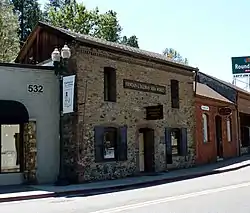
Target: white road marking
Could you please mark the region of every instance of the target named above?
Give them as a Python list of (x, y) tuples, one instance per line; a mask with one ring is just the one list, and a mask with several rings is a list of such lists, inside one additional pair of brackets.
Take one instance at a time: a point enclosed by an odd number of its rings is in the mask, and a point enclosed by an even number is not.
[(250, 186), (250, 182), (246, 183), (245, 183), (218, 188), (206, 190), (203, 191), (186, 194), (175, 196), (165, 198), (149, 201), (138, 203), (136, 204), (126, 205), (118, 207), (90, 212), (91, 213), (115, 213), (144, 207), (152, 205), (164, 203), (173, 201), (185, 199), (199, 196), (211, 194), (229, 190), (245, 187)]

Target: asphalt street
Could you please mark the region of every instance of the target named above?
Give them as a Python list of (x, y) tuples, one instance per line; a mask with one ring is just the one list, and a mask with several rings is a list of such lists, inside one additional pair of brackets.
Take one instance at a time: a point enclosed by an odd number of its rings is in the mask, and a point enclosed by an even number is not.
[(9, 213), (21, 212), (44, 213), (112, 213), (120, 212), (137, 213), (233, 213), (237, 212), (244, 213), (250, 213), (250, 204), (249, 200), (250, 194), (250, 166), (236, 171), (203, 177), (176, 182), (155, 186), (145, 188), (135, 189), (124, 191), (86, 197), (76, 196), (25, 201), (19, 202), (0, 203), (0, 212)]

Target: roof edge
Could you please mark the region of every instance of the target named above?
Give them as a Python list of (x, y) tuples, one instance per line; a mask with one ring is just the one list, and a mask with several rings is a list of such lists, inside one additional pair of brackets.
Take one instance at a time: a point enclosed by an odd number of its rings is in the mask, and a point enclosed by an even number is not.
[(84, 44), (94, 45), (98, 47), (104, 47), (111, 50), (117, 51), (117, 52), (130, 54), (138, 57), (142, 57), (142, 58), (157, 62), (160, 62), (172, 67), (178, 68), (193, 72), (195, 71), (199, 71), (199, 69), (194, 67), (177, 63), (170, 61), (160, 59), (144, 55), (145, 54), (136, 53), (129, 51), (116, 47), (111, 46), (88, 40), (81, 38), (75, 37), (75, 40), (79, 42), (80, 43)]
[(43, 66), (37, 65), (27, 64), (11, 63), (0, 63), (0, 67), (9, 67), (24, 68), (33, 69), (48, 70), (54, 70), (54, 67), (52, 66)]
[(28, 43), (31, 39), (37, 32), (39, 29), (44, 27), (45, 29), (45, 27), (50, 28), (50, 29), (62, 34), (66, 35), (72, 38), (73, 39), (74, 39), (76, 38), (69, 34), (67, 34), (55, 28), (44, 22), (40, 21), (38, 21), (38, 22), (31, 33), (29, 35), (24, 43), (21, 48), (15, 60), (13, 61), (16, 62), (19, 60), (20, 60), (21, 55), (25, 50), (27, 47)]
[(39, 27), (39, 23), (38, 23), (33, 30), (29, 35), (19, 51), (19, 52), (15, 60), (14, 61), (14, 62), (18, 62), (16, 61), (19, 60), (22, 52), (24, 51), (26, 47), (28, 42), (33, 35), (35, 34)]
[[(250, 93), (239, 87), (230, 83), (231, 82), (226, 82), (213, 76), (207, 74), (199, 71), (199, 73), (200, 73), (210, 78), (211, 78), (216, 81), (228, 87), (229, 87), (234, 90), (241, 93), (248, 95), (250, 95)], [(230, 86), (231, 85), (233, 86)]]
[(99, 43), (99, 42), (87, 40), (82, 38), (78, 38), (77, 36), (73, 36), (69, 33), (62, 31), (51, 25), (44, 22), (39, 21), (38, 24), (38, 26), (43, 27), (47, 27), (65, 35), (69, 36), (73, 39), (74, 39), (78, 42), (84, 44), (94, 45), (98, 47), (104, 47), (108, 49), (116, 51), (121, 53), (125, 53), (133, 55), (142, 57), (156, 62), (160, 62), (168, 65), (174, 67), (182, 69), (193, 72), (194, 71), (199, 71), (199, 69), (191, 66), (177, 63), (170, 61), (165, 60), (157, 59), (153, 57), (147, 56), (143, 54), (137, 53), (135, 53), (131, 51), (121, 49), (121, 48), (103, 44)]

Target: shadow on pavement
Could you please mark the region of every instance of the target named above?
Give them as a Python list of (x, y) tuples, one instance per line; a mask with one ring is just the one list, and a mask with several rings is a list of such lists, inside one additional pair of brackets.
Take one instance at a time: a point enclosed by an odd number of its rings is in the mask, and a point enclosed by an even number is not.
[[(99, 182), (94, 182), (83, 184), (75, 185), (59, 188), (51, 185), (46, 187), (40, 186), (17, 185), (13, 186), (0, 186), (0, 194), (9, 194), (21, 192), (30, 192), (43, 191), (44, 194), (18, 196), (2, 198), (1, 197), (0, 202), (5, 202), (12, 201), (44, 198), (53, 197), (63, 197), (67, 198), (80, 197), (90, 196), (128, 190), (143, 188), (174, 182), (186, 180), (216, 174), (238, 170), (242, 168), (250, 166), (250, 155), (247, 155), (236, 158), (230, 159), (207, 165), (194, 167), (193, 168), (181, 169), (167, 172), (144, 174), (137, 176), (116, 180), (112, 180), (102, 181), (99, 185), (99, 187), (90, 187)], [(110, 184), (107, 184), (105, 189), (105, 182)], [(140, 181), (145, 178), (145, 181)]]
[[(59, 195), (67, 198), (80, 197), (91, 196), (110, 193), (123, 191), (136, 189), (143, 188), (175, 182), (192, 179), (206, 176), (210, 175), (219, 174), (225, 172), (235, 171), (246, 167), (250, 166), (250, 162), (245, 163), (241, 165), (236, 166), (232, 166), (232, 165), (237, 164), (241, 164), (242, 162), (250, 160), (250, 156), (248, 154), (247, 156), (243, 156), (239, 158), (236, 158), (230, 159), (207, 165), (193, 167), (188, 169), (183, 169), (172, 171), (173, 172), (178, 172), (181, 176), (175, 176), (164, 179), (150, 181), (143, 183), (137, 183), (133, 185), (121, 185), (121, 186), (104, 189), (99, 189), (95, 190), (95, 189), (88, 192), (77, 192), (68, 196), (66, 192), (65, 195)], [(167, 173), (155, 173), (151, 174), (143, 174), (140, 176), (160, 176), (165, 174)], [(190, 170), (195, 170), (191, 174)], [(183, 175), (180, 174), (186, 173), (188, 173)], [(135, 177), (133, 178), (139, 178), (137, 177), (139, 176)], [(226, 169), (221, 169), (224, 168)]]
[(30, 187), (26, 185), (8, 185), (6, 186), (0, 186), (0, 194), (16, 193), (23, 192), (28, 192), (35, 191), (37, 190), (32, 187)]

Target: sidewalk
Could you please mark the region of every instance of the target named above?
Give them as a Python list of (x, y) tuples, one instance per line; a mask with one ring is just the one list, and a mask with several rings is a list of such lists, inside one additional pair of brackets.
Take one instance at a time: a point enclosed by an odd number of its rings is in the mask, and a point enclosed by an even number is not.
[(184, 169), (148, 175), (136, 177), (131, 177), (122, 179), (102, 181), (91, 183), (73, 185), (65, 186), (43, 185), (23, 186), (16, 186), (0, 187), (0, 202), (20, 201), (22, 200), (55, 197), (79, 195), (91, 195), (96, 194), (105, 193), (118, 190), (125, 190), (130, 188), (143, 187), (177, 181), (199, 177), (209, 175), (232, 171), (245, 167), (250, 166), (250, 156), (249, 155), (223, 161), (208, 165), (186, 169)]

